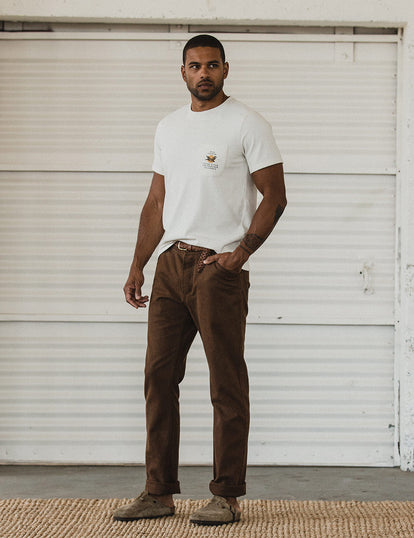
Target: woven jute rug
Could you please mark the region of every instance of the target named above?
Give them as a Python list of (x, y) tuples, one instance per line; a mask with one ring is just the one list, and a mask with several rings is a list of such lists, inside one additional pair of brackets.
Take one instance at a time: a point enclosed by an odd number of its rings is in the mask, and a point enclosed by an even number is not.
[(241, 500), (242, 518), (240, 522), (219, 526), (197, 526), (189, 522), (189, 515), (198, 508), (206, 504), (207, 500), (175, 500), (176, 512), (172, 517), (125, 522), (113, 521), (112, 511), (131, 499), (9, 499), (0, 501), (0, 538), (26, 538), (42, 537), (53, 538), (74, 537), (78, 538), (147, 537), (161, 538), (204, 537), (308, 538), (357, 538), (414, 538), (414, 501), (399, 502), (393, 501), (339, 501)]

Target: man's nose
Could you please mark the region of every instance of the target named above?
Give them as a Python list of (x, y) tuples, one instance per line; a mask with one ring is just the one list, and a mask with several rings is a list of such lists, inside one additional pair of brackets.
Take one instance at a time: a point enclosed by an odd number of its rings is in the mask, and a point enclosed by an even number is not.
[(202, 78), (206, 78), (208, 75), (208, 71), (207, 66), (201, 66), (200, 71), (200, 77)]

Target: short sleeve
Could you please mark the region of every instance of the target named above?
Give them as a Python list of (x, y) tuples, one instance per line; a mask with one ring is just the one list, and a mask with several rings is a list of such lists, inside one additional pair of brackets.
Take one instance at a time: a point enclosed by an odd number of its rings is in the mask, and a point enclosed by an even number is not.
[(156, 130), (154, 138), (154, 151), (152, 169), (155, 172), (161, 175), (164, 175), (164, 168), (162, 160), (161, 139), (161, 129), (160, 124), (158, 124)]
[(248, 165), (249, 171), (251, 173), (271, 165), (283, 162), (281, 154), (275, 140), (270, 123), (262, 116), (258, 112), (250, 111), (242, 123), (242, 144), (245, 157)]

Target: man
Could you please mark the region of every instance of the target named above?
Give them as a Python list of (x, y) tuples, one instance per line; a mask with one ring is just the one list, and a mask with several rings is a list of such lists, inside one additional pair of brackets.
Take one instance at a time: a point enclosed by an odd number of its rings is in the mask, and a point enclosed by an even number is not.
[[(249, 258), (270, 234), (283, 212), (286, 202), (282, 159), (269, 124), (264, 118), (235, 99), (224, 94), (223, 84), (229, 70), (222, 45), (214, 36), (200, 35), (188, 40), (183, 51), (182, 76), (191, 94), (191, 104), (168, 115), (158, 124), (154, 145), (153, 179), (147, 199), (142, 210), (135, 253), (124, 291), (127, 302), (136, 308), (145, 307), (149, 297), (142, 295), (143, 269), (158, 244), (158, 259), (149, 307), (148, 326), (148, 342), (145, 367), (145, 388), (147, 431), (146, 458), (147, 481), (144, 492), (131, 503), (116, 510), (113, 518), (123, 521), (174, 514), (173, 494), (181, 492), (178, 477), (179, 424), (179, 384), (184, 376), (186, 356), (196, 333), (200, 332), (210, 371), (210, 390), (214, 413), (213, 443), (214, 447), (214, 476), (209, 488), (214, 497), (208, 504), (190, 516), (194, 524), (211, 525), (239, 521), (241, 512), (237, 497), (245, 494), (249, 416), (248, 375), (244, 357), (244, 343), (249, 281)], [(256, 211), (257, 189), (264, 196)]]

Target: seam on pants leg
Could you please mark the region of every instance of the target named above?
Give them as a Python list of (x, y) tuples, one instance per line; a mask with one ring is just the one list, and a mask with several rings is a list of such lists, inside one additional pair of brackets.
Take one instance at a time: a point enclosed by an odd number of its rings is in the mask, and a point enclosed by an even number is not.
[[(245, 358), (245, 339), (246, 323), (246, 319), (243, 320), (244, 315), (242, 315), (240, 319), (241, 326), (240, 329), (242, 333), (243, 326), (244, 324), (243, 338), (241, 348), (242, 355), (241, 357), (247, 371), (247, 364)], [(248, 437), (250, 426), (250, 400), (249, 396), (250, 388), (248, 379), (248, 393), (247, 395), (248, 401), (249, 425), (247, 429), (247, 437)], [(239, 291), (240, 301), (244, 303), (244, 282), (243, 280), (239, 287)], [(239, 369), (237, 379), (238, 377), (239, 388), (240, 394), (243, 394), (241, 380), (241, 373)], [(244, 459), (247, 460), (248, 440), (247, 438), (245, 448)], [(241, 476), (242, 470), (241, 470), (238, 481), (239, 485), (241, 482)], [(248, 378), (248, 370), (246, 374)], [(246, 315), (247, 318), (247, 312)]]

